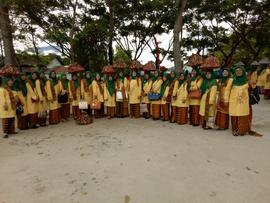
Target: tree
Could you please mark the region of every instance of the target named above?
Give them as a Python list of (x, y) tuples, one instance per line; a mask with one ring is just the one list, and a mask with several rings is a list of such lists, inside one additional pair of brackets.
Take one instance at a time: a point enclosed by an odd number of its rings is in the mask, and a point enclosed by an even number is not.
[(14, 48), (13, 41), (13, 33), (9, 15), (9, 12), (8, 1), (1, 1), (0, 6), (0, 26), (2, 41), (3, 41), (4, 53), (5, 57), (4, 58), (4, 63), (7, 64), (12, 64), (17, 65), (17, 62)]

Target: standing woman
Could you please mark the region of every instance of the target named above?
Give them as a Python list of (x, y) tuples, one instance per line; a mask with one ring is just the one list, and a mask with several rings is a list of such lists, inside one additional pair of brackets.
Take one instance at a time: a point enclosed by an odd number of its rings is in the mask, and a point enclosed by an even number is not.
[(249, 122), (249, 116), (250, 112), (249, 105), (249, 94), (248, 89), (249, 87), (247, 78), (246, 73), (244, 69), (239, 67), (240, 68), (236, 68), (231, 91), (229, 99), (229, 114), (231, 117), (231, 122), (233, 135), (236, 136), (240, 135), (242, 136), (246, 134), (250, 131), (251, 127), (251, 125)]
[(69, 81), (69, 87), (68, 85), (69, 93), (69, 97), (71, 101), (71, 102), (73, 117), (76, 121), (78, 119), (80, 114), (79, 103), (81, 95), (80, 88), (80, 82), (76, 73), (73, 73), (72, 76), (72, 80)]
[(150, 93), (152, 86), (153, 82), (151, 77), (150, 77), (148, 72), (145, 72), (144, 77), (144, 79), (142, 83), (142, 104), (146, 104), (147, 106), (147, 116), (146, 114), (145, 118), (149, 118), (151, 115), (151, 106), (150, 102), (148, 98), (148, 94)]
[(39, 104), (38, 99), (39, 101), (38, 95), (37, 95), (35, 87), (36, 87), (35, 82), (35, 81), (27, 79), (26, 82), (27, 93), (26, 100), (27, 100), (28, 116), (29, 128), (37, 128), (38, 121), (38, 114)]
[(49, 124), (55, 125), (53, 124), (59, 124), (61, 120), (61, 106), (58, 102), (58, 96), (60, 93), (60, 84), (57, 77), (55, 72), (53, 70), (50, 74), (50, 78), (46, 83), (47, 94), (47, 98), (49, 102)]
[[(200, 115), (199, 115), (201, 95), (200, 94), (200, 90), (203, 80), (201, 76), (200, 77), (198, 68), (193, 68), (192, 72), (191, 73), (191, 79), (189, 93), (189, 105), (190, 109), (189, 110), (190, 114), (189, 118), (190, 120), (190, 124), (194, 126), (198, 126), (200, 123)], [(195, 93), (197, 94), (192, 94)]]
[(176, 84), (177, 86), (175, 103), (176, 103), (177, 110), (176, 111), (176, 122), (180, 125), (187, 124), (188, 122), (188, 109), (189, 105), (188, 92), (189, 87), (188, 86), (188, 82), (186, 81), (184, 73), (180, 73), (179, 75), (179, 79)]
[[(67, 95), (68, 99), (69, 97), (69, 80), (67, 78), (66, 74), (62, 74), (64, 75), (61, 75), (61, 80), (59, 82), (61, 92), (59, 93), (62, 95)], [(65, 103), (61, 103), (61, 119), (68, 121), (67, 120), (69, 119), (70, 115), (70, 104), (69, 100)]]
[[(125, 85), (125, 77), (122, 71), (121, 70), (117, 73), (116, 80), (116, 91), (121, 92), (123, 97), (120, 101), (120, 99), (116, 99), (116, 116), (121, 118), (129, 116), (128, 115), (128, 107), (125, 106), (129, 106), (126, 103), (128, 100)], [(126, 107), (126, 109), (123, 108)]]
[(136, 70), (132, 70), (131, 81), (130, 79), (129, 90), (129, 98), (130, 110), (130, 114), (131, 118), (139, 118), (140, 116), (140, 102), (142, 90), (142, 86), (139, 71), (137, 74)]
[(176, 113), (177, 109), (176, 102), (176, 95), (178, 87), (178, 82), (177, 77), (175, 72), (173, 72), (175, 71), (171, 72), (170, 79), (171, 80), (170, 83), (170, 87), (169, 94), (171, 94), (171, 117), (170, 122), (172, 123), (176, 122)]
[(216, 103), (217, 87), (217, 83), (216, 79), (215, 74), (213, 71), (209, 70), (207, 71), (206, 71), (204, 79), (201, 87), (202, 95), (202, 96), (200, 104), (200, 109), (199, 113), (201, 118), (201, 124), (204, 129), (213, 129), (214, 127), (216, 108)]
[(47, 114), (47, 105), (46, 96), (45, 85), (41, 79), (37, 72), (33, 72), (32, 75), (32, 82), (35, 83), (35, 89), (39, 99), (38, 102), (38, 122), (41, 127), (42, 127), (46, 126)]
[[(155, 71), (154, 74), (154, 76), (152, 88), (151, 92), (155, 94), (160, 94), (161, 90), (161, 88), (163, 81), (159, 71)], [(152, 111), (152, 118), (155, 120), (159, 120), (161, 115), (161, 99), (155, 101), (151, 101)]]
[(229, 70), (228, 69), (224, 69), (222, 73), (222, 77), (220, 81), (219, 89), (219, 93), (217, 105), (217, 111), (216, 115), (215, 124), (220, 130), (224, 130), (229, 128), (229, 98), (233, 80), (234, 79), (230, 78)]
[(17, 122), (18, 129), (23, 130), (29, 129), (28, 128), (28, 113), (27, 98), (27, 94), (26, 79), (26, 75), (22, 74), (19, 79), (19, 87), (18, 96), (20, 101), (23, 106), (23, 113), (17, 116), (18, 124)]
[(258, 77), (257, 80), (257, 85), (260, 91), (260, 94), (264, 94), (264, 88), (266, 81), (267, 74), (266, 72), (267, 66), (264, 64), (262, 64), (257, 72)]
[(105, 106), (107, 106), (107, 113), (108, 119), (115, 117), (115, 109), (116, 105), (115, 98), (115, 83), (114, 79), (112, 75), (109, 75), (107, 78), (106, 83), (105, 81), (104, 96)]
[(10, 134), (16, 134), (15, 129), (15, 128), (16, 107), (18, 99), (16, 91), (12, 91), (13, 81), (12, 77), (4, 77), (2, 82), (2, 86), (0, 89), (0, 99), (1, 97), (0, 104), (0, 117), (2, 120), (3, 131), (4, 135), (3, 138), (8, 138)]
[(125, 76), (124, 81), (124, 86), (126, 94), (126, 98), (127, 99), (123, 100), (123, 109), (122, 109), (124, 117), (128, 117), (129, 115), (129, 97), (128, 99), (130, 84), (130, 69), (125, 69), (124, 76)]
[(87, 115), (88, 114), (91, 118), (92, 116), (92, 110), (90, 106), (90, 105), (92, 102), (93, 98), (92, 83), (92, 79), (90, 71), (87, 71), (85, 74), (85, 79), (84, 77), (81, 81), (81, 93), (82, 99), (88, 103)]
[(264, 99), (269, 100), (270, 98), (270, 65), (269, 65), (266, 71), (266, 80), (264, 88)]
[(170, 87), (169, 74), (165, 72), (163, 74), (163, 83), (162, 83), (160, 92), (161, 98), (162, 115), (163, 119), (161, 120), (166, 121), (170, 120), (169, 119), (169, 107), (170, 103), (167, 102), (167, 99), (169, 92)]
[(94, 99), (101, 103), (101, 109), (96, 109), (94, 110), (94, 114), (95, 118), (99, 118), (103, 116), (104, 109), (104, 105), (103, 90), (101, 78), (100, 74), (96, 72), (97, 73), (94, 73), (93, 77), (94, 79), (92, 83), (93, 93), (93, 101)]

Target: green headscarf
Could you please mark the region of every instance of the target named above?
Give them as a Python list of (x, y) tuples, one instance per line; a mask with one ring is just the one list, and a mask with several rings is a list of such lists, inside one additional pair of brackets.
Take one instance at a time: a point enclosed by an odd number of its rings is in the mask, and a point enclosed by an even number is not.
[[(93, 81), (91, 77), (91, 72), (90, 71), (86, 71), (85, 74), (85, 79), (87, 83), (88, 86), (92, 84), (92, 80)], [(87, 78), (87, 74), (89, 74), (90, 76), (90, 78)]]
[(203, 79), (204, 78), (202, 85), (201, 86), (202, 95), (203, 94), (208, 90), (212, 88), (210, 87), (217, 85), (215, 73), (213, 71), (209, 72), (211, 71), (206, 71), (211, 73), (211, 77), (209, 80), (206, 76), (206, 74), (203, 75)]
[(63, 78), (65, 77), (65, 74), (61, 74), (60, 77), (62, 84), (65, 90), (69, 89), (68, 88), (69, 80), (67, 78)]
[(191, 81), (194, 81), (198, 78), (196, 77), (200, 75), (199, 69), (196, 67), (194, 67), (192, 71), (195, 71), (196, 72), (196, 76), (192, 76), (191, 79)]
[(19, 91), (19, 80), (20, 79), (16, 78), (13, 83), (13, 84), (11, 88), (12, 91)]
[[(240, 86), (246, 84), (248, 81), (245, 69), (241, 67), (237, 67), (234, 72), (233, 85), (234, 86)], [(241, 69), (242, 71), (242, 75), (240, 77), (236, 76), (236, 71), (237, 69)]]
[(110, 95), (113, 96), (113, 95), (115, 91), (115, 82), (113, 78), (113, 76), (111, 80), (109, 78), (110, 77), (109, 75), (107, 82), (108, 82), (108, 90)]
[[(225, 84), (230, 77), (230, 70), (226, 68), (226, 69), (225, 68), (222, 72), (221, 80), (221, 84)], [(226, 70), (228, 71), (228, 76), (223, 76), (223, 72)]]
[(32, 83), (32, 84), (35, 89), (36, 84), (35, 83), (36, 79), (33, 79), (33, 76), (31, 75), (36, 74), (37, 76), (37, 80), (39, 77), (39, 73), (35, 71), (35, 72), (32, 73), (29, 78)]
[[(144, 87), (144, 86), (148, 81), (150, 79), (150, 75), (147, 73), (145, 73), (143, 79), (142, 83), (142, 87)], [(148, 75), (148, 78), (144, 77), (147, 75)]]
[[(120, 70), (118, 70), (117, 75), (118, 78), (123, 82), (124, 82), (125, 77), (123, 72)], [(121, 74), (122, 74), (122, 75), (121, 76)]]
[[(169, 79), (171, 84), (173, 81), (174, 81), (177, 76), (177, 75), (176, 71), (172, 71), (170, 74), (170, 78)], [(172, 76), (173, 75), (175, 76)]]
[[(79, 82), (77, 74), (73, 74), (72, 78), (74, 85), (74, 87), (76, 90), (79, 86)], [(76, 75), (77, 77), (77, 79), (75, 80), (73, 80), (73, 76)]]
[(93, 75), (93, 79), (96, 80), (96, 76), (99, 75), (100, 77), (100, 81), (101, 79), (101, 74), (98, 72), (94, 72)]
[(2, 77), (2, 85), (3, 87), (8, 86), (8, 81), (12, 79), (11, 77)]
[(169, 74), (165, 72), (163, 75), (163, 77), (166, 77), (168, 79), (166, 81), (163, 81), (161, 88), (160, 94), (162, 95), (160, 96), (164, 96), (166, 88), (169, 84), (170, 83), (169, 78), (168, 78)]
[[(178, 77), (179, 77), (178, 81), (179, 83), (179, 87), (186, 81), (185, 74), (183, 73), (179, 73)], [(184, 79), (181, 79), (181, 76), (184, 76)]]
[(22, 92), (23, 96), (27, 96), (27, 89), (26, 84), (26, 80), (24, 80), (23, 81), (22, 76), (26, 76), (25, 75), (21, 75), (20, 82), (20, 89)]
[[(56, 72), (55, 71), (51, 71), (49, 75), (49, 76), (52, 81), (54, 86), (58, 84), (58, 78), (56, 76)], [(55, 76), (53, 77), (52, 75), (54, 72)]]
[[(153, 81), (156, 81), (160, 76), (160, 70), (158, 70), (156, 71), (154, 72), (153, 75)], [(157, 71), (157, 73), (158, 75), (156, 77), (155, 73), (156, 73)]]

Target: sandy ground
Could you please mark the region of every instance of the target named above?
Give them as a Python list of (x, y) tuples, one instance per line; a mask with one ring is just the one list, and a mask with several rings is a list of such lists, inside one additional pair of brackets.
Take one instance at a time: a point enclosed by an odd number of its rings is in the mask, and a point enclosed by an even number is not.
[(72, 121), (55, 126), (21, 132), (7, 140), (0, 138), (0, 203), (78, 203), (146, 203), (219, 202), (242, 203), (255, 202), (266, 203), (270, 202), (270, 102), (264, 101), (255, 107), (254, 128), (265, 136), (261, 138), (248, 136), (242, 137), (233, 137), (229, 131), (204, 131), (200, 127), (182, 126), (165, 122), (140, 119), (114, 119), (109, 121), (105, 119), (95, 120), (93, 124), (86, 126), (79, 126)]

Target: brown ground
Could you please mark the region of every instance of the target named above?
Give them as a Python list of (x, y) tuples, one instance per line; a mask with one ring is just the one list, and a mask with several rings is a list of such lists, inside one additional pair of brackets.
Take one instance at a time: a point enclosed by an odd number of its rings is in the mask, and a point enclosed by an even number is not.
[(252, 202), (270, 203), (270, 102), (263, 101), (260, 105), (256, 106), (254, 111), (254, 128), (265, 136), (261, 138), (248, 136), (242, 137), (233, 137), (230, 131), (204, 131), (200, 127), (182, 126), (165, 122), (140, 119), (114, 119), (109, 121), (105, 119), (96, 120), (90, 126), (79, 126), (72, 121), (55, 126), (21, 132), (17, 135), (5, 140), (0, 138), (0, 203), (74, 203), (149, 203), (216, 202), (245, 203)]

